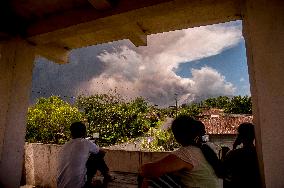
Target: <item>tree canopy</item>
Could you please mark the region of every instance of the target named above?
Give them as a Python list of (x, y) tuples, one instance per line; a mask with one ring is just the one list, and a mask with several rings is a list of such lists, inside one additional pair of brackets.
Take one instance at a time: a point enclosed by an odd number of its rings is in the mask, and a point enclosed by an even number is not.
[(57, 96), (52, 96), (48, 98), (39, 98), (36, 103), (28, 109), (27, 126), (26, 141), (31, 142), (36, 142), (62, 144), (70, 139), (70, 133), (69, 128), (72, 122), (79, 121), (84, 121), (87, 126), (88, 133), (91, 137), (95, 133), (99, 133), (99, 138), (95, 141), (101, 146), (106, 146), (127, 141), (133, 138), (142, 136), (150, 130), (156, 132), (159, 138), (156, 144), (168, 147), (165, 143), (168, 138), (172, 139), (172, 134), (153, 129), (157, 127), (163, 120), (165, 116), (174, 118), (176, 115), (187, 114), (194, 117), (199, 116), (204, 108), (216, 108), (223, 109), (225, 113), (244, 114), (251, 114), (252, 110), (251, 97), (245, 96), (237, 96), (230, 98), (225, 96), (221, 96), (216, 98), (209, 98), (198, 104), (193, 103), (189, 104), (184, 104), (177, 108), (168, 108), (160, 109), (150, 105), (144, 98), (138, 97), (129, 101), (124, 100), (121, 96), (115, 93), (110, 93), (106, 94), (96, 94), (89, 96), (79, 96), (74, 106), (64, 101)]
[(115, 94), (96, 94), (88, 97), (80, 96), (77, 101), (77, 105), (79, 109), (83, 112), (83, 116), (87, 119), (88, 123), (88, 130), (90, 134), (99, 133), (100, 137), (96, 140), (101, 146), (105, 145), (109, 145), (125, 141), (132, 138), (135, 138), (142, 135), (149, 130), (150, 126), (158, 122), (158, 119), (153, 119), (152, 115), (152, 111), (150, 107), (146, 101), (141, 97), (135, 98), (134, 100), (127, 102)]
[(225, 114), (226, 113), (235, 114), (252, 114), (252, 106), (251, 97), (247, 96), (235, 96), (231, 98), (230, 98), (226, 96), (218, 96), (220, 97), (213, 98), (209, 98), (203, 101), (202, 104), (202, 105), (206, 107), (213, 108), (224, 109)]
[(77, 108), (72, 106), (58, 97), (57, 96), (53, 96), (49, 98), (39, 98), (34, 106), (32, 106), (28, 109), (27, 122), (26, 140), (29, 142), (39, 142), (46, 143), (61, 144), (66, 142), (70, 137), (70, 132), (69, 130), (70, 124), (76, 121), (81, 121), (82, 117), (81, 113), (79, 112)]

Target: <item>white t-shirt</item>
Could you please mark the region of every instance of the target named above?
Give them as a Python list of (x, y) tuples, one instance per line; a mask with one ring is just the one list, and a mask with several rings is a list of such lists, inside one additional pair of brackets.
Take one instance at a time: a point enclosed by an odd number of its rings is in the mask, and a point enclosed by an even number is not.
[(193, 165), (193, 169), (189, 171), (187, 170), (180, 171), (176, 174), (181, 177), (181, 180), (183, 184), (187, 187), (211, 188), (215, 188), (220, 187), (220, 183), (212, 167), (207, 161), (204, 156), (200, 148), (193, 146), (189, 146), (185, 147), (182, 147), (176, 151), (175, 151), (171, 154), (175, 155), (182, 160)]
[(99, 151), (99, 147), (95, 144), (89, 140), (87, 140), (83, 138), (75, 138), (77, 139), (72, 139), (64, 145), (63, 146), (59, 154), (58, 176), (57, 177), (57, 187), (60, 188), (81, 188), (84, 186), (86, 179), (86, 171), (87, 173), (86, 163), (91, 152), (92, 153), (97, 154)]

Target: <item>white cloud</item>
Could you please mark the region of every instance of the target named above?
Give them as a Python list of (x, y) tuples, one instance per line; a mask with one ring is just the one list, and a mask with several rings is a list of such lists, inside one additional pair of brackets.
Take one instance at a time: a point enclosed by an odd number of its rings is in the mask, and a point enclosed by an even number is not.
[(122, 95), (130, 97), (143, 96), (152, 102), (164, 106), (171, 105), (174, 101), (174, 94), (178, 92), (179, 101), (182, 102), (202, 96), (232, 95), (235, 89), (233, 85), (227, 82), (224, 77), (216, 70), (209, 67), (204, 67), (200, 69), (192, 69), (192, 78), (182, 78), (173, 71), (182, 63), (200, 59), (215, 55), (220, 53), (226, 49), (238, 44), (242, 37), (240, 27), (223, 24), (206, 26), (166, 33), (148, 36), (148, 46), (144, 47), (134, 48), (130, 45), (120, 46), (114, 51), (105, 51), (98, 56), (99, 60), (104, 64), (104, 73), (94, 77), (89, 81), (84, 83), (78, 88), (78, 92), (83, 92), (91, 93), (96, 92), (103, 93), (115, 88)]
[(199, 70), (195, 69), (192, 69), (192, 76), (193, 74), (192, 80), (194, 84), (192, 88), (195, 94), (202, 96), (204, 95), (211, 96), (229, 95), (233, 95), (235, 88), (232, 84), (226, 81), (224, 76), (223, 76), (214, 69), (209, 67), (204, 67)]

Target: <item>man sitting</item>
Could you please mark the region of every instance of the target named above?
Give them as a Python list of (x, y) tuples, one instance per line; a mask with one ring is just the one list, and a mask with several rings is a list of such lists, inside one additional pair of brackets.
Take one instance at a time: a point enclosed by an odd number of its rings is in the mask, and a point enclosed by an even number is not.
[(105, 152), (99, 148), (96, 144), (89, 140), (85, 139), (86, 133), (86, 129), (85, 125), (81, 122), (75, 122), (70, 127), (72, 139), (70, 141), (63, 145), (62, 149), (59, 154), (59, 161), (57, 183), (57, 187), (60, 188), (84, 188), (92, 186), (92, 179), (98, 169), (104, 177), (104, 184), (113, 179), (109, 174), (109, 170), (103, 159)]

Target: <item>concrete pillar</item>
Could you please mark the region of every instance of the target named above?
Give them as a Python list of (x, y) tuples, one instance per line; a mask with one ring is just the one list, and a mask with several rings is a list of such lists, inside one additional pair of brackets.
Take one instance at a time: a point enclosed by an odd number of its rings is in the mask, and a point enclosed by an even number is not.
[(278, 0), (247, 0), (244, 5), (243, 10), (243, 25), (246, 44), (248, 63), (253, 104), (253, 109), (254, 121), (256, 125), (256, 142), (263, 179), (263, 184), (268, 188), (279, 188), (284, 187), (284, 180), (283, 176), (284, 172), (284, 112), (284, 32), (284, 1)]
[(21, 178), (24, 149), (24, 143), (26, 127), (26, 117), (29, 100), (29, 95), (31, 90), (32, 74), (34, 55), (32, 48), (22, 40), (18, 39), (15, 39), (0, 45), (0, 120), (0, 184), (4, 187), (19, 187)]

